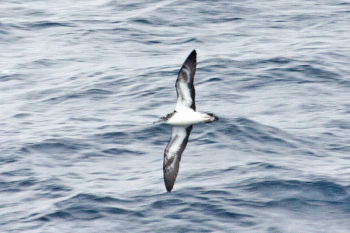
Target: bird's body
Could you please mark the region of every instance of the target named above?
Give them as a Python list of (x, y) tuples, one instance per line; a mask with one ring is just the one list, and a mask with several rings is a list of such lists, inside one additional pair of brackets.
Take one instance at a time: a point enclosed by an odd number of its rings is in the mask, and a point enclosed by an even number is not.
[(175, 85), (177, 93), (177, 102), (174, 111), (161, 118), (159, 121), (173, 126), (172, 131), (172, 135), (165, 149), (164, 154), (163, 168), (165, 185), (168, 192), (172, 190), (174, 184), (178, 173), (181, 156), (187, 144), (193, 125), (199, 123), (209, 123), (218, 120), (218, 117), (211, 113), (204, 113), (196, 112), (195, 98), (194, 79), (196, 68), (196, 52), (194, 49), (185, 61), (180, 70)]
[(210, 122), (215, 120), (215, 117), (204, 113), (197, 112), (190, 108), (182, 108), (176, 111), (175, 111), (171, 118), (168, 119), (165, 123), (170, 125), (177, 126), (187, 126), (200, 123)]

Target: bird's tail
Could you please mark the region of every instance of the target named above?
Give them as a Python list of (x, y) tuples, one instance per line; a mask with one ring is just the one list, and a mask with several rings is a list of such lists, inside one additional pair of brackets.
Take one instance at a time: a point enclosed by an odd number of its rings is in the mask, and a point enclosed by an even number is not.
[(212, 113), (205, 113), (209, 116), (210, 116), (209, 120), (205, 122), (208, 123), (209, 123), (219, 120), (219, 118), (215, 115)]

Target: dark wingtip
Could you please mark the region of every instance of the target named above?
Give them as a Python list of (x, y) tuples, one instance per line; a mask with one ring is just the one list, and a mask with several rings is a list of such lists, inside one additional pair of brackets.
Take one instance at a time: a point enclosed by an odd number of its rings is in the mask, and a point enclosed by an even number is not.
[(176, 180), (171, 181), (173, 180), (169, 180), (165, 177), (164, 176), (165, 185), (167, 192), (171, 193), (170, 192), (172, 191), (175, 181)]
[(175, 161), (175, 169), (174, 170), (170, 169), (166, 169), (164, 165), (163, 168), (164, 182), (167, 192), (171, 192), (175, 183), (176, 177), (177, 177), (178, 169), (178, 164), (176, 167), (176, 163), (177, 164), (179, 163)]
[(196, 57), (197, 53), (195, 49), (190, 53), (190, 56), (189, 54), (188, 59), (192, 59), (190, 60), (195, 59), (196, 59)]
[(197, 55), (196, 50), (193, 50), (189, 55), (185, 61), (184, 63), (190, 65), (195, 66), (196, 62), (196, 57)]
[(168, 191), (170, 193), (172, 190), (173, 186), (170, 187), (166, 186), (167, 193)]
[(197, 59), (196, 57), (197, 55), (196, 50), (193, 50), (186, 59), (184, 63), (183, 64), (182, 68), (180, 69), (180, 73), (181, 71), (185, 65), (186, 66), (191, 70), (191, 79), (193, 80), (195, 74), (196, 68)]

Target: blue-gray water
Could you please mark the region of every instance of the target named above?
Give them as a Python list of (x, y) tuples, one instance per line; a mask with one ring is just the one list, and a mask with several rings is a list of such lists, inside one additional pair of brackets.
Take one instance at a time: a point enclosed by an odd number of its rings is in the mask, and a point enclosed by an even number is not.
[[(0, 232), (201, 232), (350, 232), (350, 5), (348, 1), (328, 0), (312, 1), (187, 1), (183, 0), (153, 1), (132, 0), (122, 4), (118, 1), (36, 1), (2, 0), (0, 6)], [(151, 124), (161, 116), (172, 111), (175, 105), (176, 95), (174, 85), (179, 68), (187, 56), (194, 48), (198, 53), (198, 65), (195, 79), (198, 110), (213, 112), (221, 118), (215, 124), (195, 125), (182, 158), (179, 176), (172, 193), (166, 193), (163, 181), (162, 166), (163, 152), (171, 133), (171, 127)]]

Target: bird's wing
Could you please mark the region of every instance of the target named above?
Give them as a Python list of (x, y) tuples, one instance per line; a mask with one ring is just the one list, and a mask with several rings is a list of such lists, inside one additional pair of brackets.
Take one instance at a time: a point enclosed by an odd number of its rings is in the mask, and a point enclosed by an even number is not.
[(190, 134), (192, 129), (192, 125), (187, 127), (175, 126), (172, 127), (172, 134), (170, 139), (165, 149), (164, 154), (163, 166), (164, 180), (167, 191), (170, 192), (172, 189), (176, 179), (178, 172), (179, 168), (179, 164), (181, 160), (181, 156), (186, 147), (188, 140)]
[(196, 70), (196, 52), (194, 49), (189, 56), (187, 58), (179, 71), (175, 86), (176, 87), (177, 95), (177, 101), (176, 105), (175, 110), (177, 110), (184, 107), (188, 108), (192, 108), (194, 110), (196, 109), (195, 104), (195, 96), (194, 81), (194, 77)]

